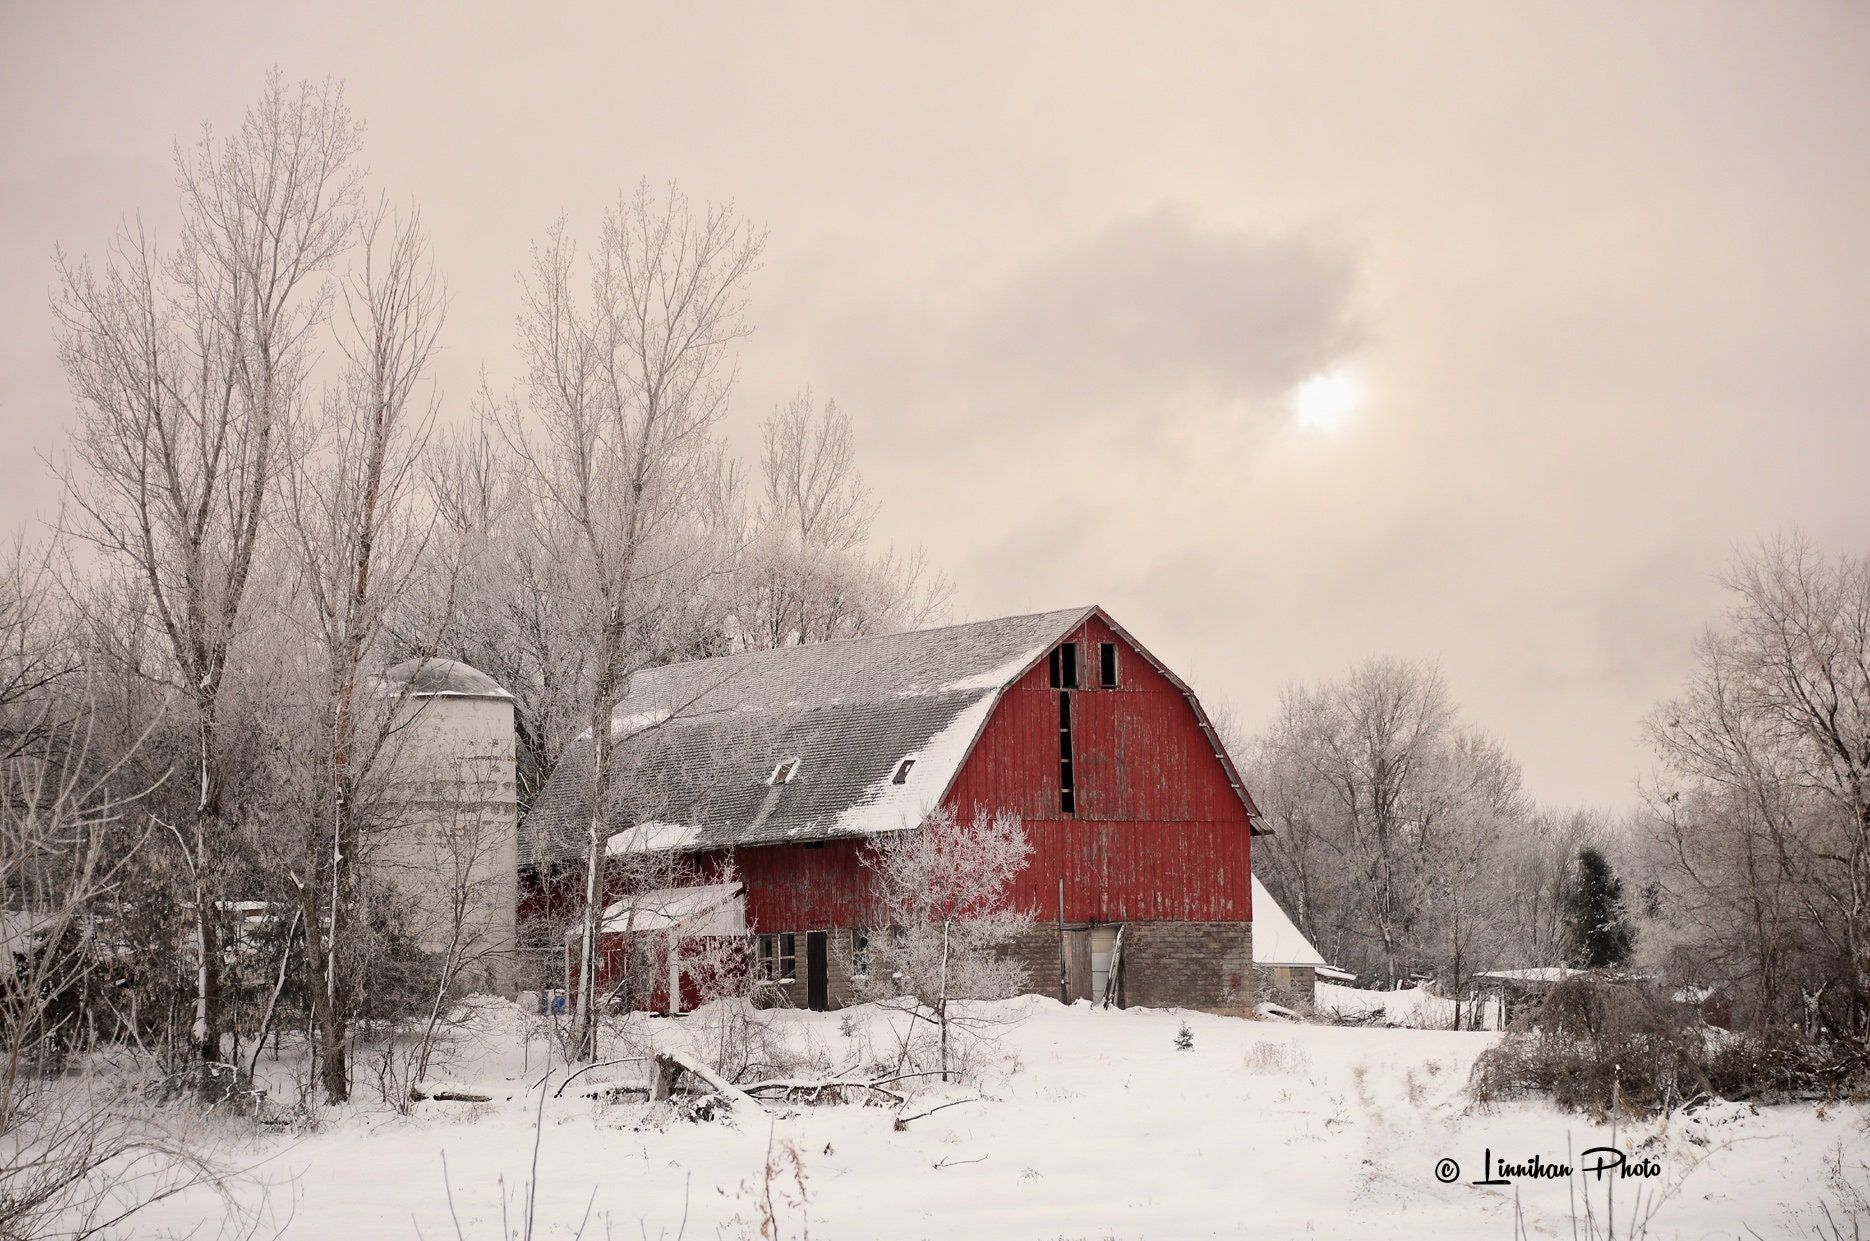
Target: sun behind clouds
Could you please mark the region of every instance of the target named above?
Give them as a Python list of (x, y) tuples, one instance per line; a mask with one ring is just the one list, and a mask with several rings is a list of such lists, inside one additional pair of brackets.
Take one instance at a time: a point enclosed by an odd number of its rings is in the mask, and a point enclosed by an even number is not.
[(1296, 386), (1290, 395), (1290, 406), (1298, 424), (1303, 430), (1334, 431), (1341, 429), (1364, 403), (1365, 393), (1362, 383), (1348, 371), (1340, 369), (1313, 375)]

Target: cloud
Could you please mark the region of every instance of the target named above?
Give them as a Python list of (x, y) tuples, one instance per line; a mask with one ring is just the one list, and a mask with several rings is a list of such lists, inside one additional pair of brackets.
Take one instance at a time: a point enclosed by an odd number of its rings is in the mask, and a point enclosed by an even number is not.
[(977, 319), (961, 329), (956, 367), (977, 382), (1007, 384), (1013, 395), (1038, 397), (1058, 413), (1143, 409), (1211, 402), (1260, 402), (1276, 396), (1353, 350), (1364, 337), (1353, 308), (1357, 271), (1351, 249), (1317, 234), (1259, 235), (1207, 226), (1185, 209), (1167, 207), (1117, 220), (1086, 241), (1041, 255), (988, 297)]

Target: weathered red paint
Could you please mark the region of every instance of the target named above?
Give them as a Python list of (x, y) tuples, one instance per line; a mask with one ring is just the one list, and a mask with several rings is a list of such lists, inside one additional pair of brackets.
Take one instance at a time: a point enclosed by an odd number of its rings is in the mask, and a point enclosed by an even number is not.
[[(1033, 852), (1011, 895), (1012, 903), (1042, 919), (1058, 918), (1061, 881), (1067, 922), (1248, 921), (1251, 917), (1250, 820), (1246, 802), (1190, 698), (1138, 647), (1097, 613), (1062, 640), (1079, 643), (1079, 689), (1071, 690), (1076, 807), (1070, 816), (1060, 810), (1058, 700), (1044, 656), (1003, 693), (943, 801), (959, 817), (1008, 809), (1022, 818)], [(756, 846), (696, 857), (699, 870), (712, 879), (730, 859), (746, 887), (748, 924), (756, 931), (798, 931), (871, 924), (868, 875), (861, 862), (865, 841)], [(1098, 688), (1098, 643), (1115, 642), (1119, 650), (1119, 686)]]

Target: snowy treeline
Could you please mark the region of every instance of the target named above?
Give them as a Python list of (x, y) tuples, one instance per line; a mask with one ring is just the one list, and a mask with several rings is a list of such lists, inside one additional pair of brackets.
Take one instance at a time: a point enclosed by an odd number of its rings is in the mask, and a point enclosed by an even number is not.
[[(383, 670), (407, 658), (457, 658), (485, 670), (517, 697), (522, 810), (571, 738), (607, 716), (635, 670), (676, 659), (913, 626), (944, 608), (947, 585), (915, 556), (877, 553), (849, 416), (805, 390), (766, 419), (758, 461), (736, 461), (723, 432), (763, 234), (728, 206), (693, 204), (676, 188), (623, 193), (583, 237), (563, 218), (536, 242), (515, 318), (522, 379), (511, 391), (440, 392), (431, 365), (445, 338), (449, 290), (417, 209), (379, 197), (362, 174), (363, 129), (334, 83), (292, 85), (275, 76), (238, 128), (175, 147), (176, 228), (130, 226), (101, 247), (91, 238), (58, 257), (52, 306), (78, 419), (58, 466), (67, 485), (59, 520), (18, 539), (0, 567), (0, 881), (4, 886), (0, 1133), (11, 1132), (33, 1092), (26, 1083), (81, 1039), (112, 1038), (146, 1053), (153, 1072), (218, 1096), (240, 1091), (259, 1048), (284, 1029), (305, 1031), (315, 1052), (304, 1094), (336, 1102), (367, 1081), (391, 1093), (426, 1050), (480, 947), (470, 927), (442, 928), (446, 953), (417, 952), (407, 909), (376, 863), (405, 799), (390, 795), (404, 704)], [(420, 1034), (410, 1063), (358, 1063), (366, 1033), (403, 1024)], [(463, 884), (485, 844), (468, 824), (447, 836)]]
[(1382, 984), (1426, 976), (1459, 993), (1477, 972), (1506, 968), (1622, 963), (1635, 924), (1634, 966), (1675, 985), (1725, 993), (1742, 1022), (1799, 1021), (1836, 1032), (1861, 1032), (1870, 1010), (1870, 557), (1833, 557), (1792, 538), (1740, 557), (1726, 577), (1734, 604), (1696, 646), (1696, 671), (1681, 697), (1657, 707), (1647, 730), (1662, 773), (1635, 810), (1619, 816), (1538, 807), (1523, 793), (1518, 766), (1499, 742), (1465, 727), (1437, 668), (1422, 663), (1374, 660), (1325, 685), (1289, 688), (1272, 727), (1245, 747), (1249, 784), (1276, 833), (1255, 849), (1255, 869), (1326, 957)]
[(1577, 849), (1608, 830), (1603, 819), (1583, 813), (1557, 814), (1535, 807), (1522, 789), (1519, 767), (1500, 743), (1465, 727), (1437, 668), (1427, 664), (1375, 659), (1328, 684), (1286, 690), (1273, 728), (1247, 745), (1248, 781), (1275, 834), (1255, 850), (1255, 869), (1325, 957), (1369, 980), (1392, 985), (1428, 975), (1459, 991), (1478, 972), (1510, 965), (1553, 963), (1570, 952), (1566, 903)]

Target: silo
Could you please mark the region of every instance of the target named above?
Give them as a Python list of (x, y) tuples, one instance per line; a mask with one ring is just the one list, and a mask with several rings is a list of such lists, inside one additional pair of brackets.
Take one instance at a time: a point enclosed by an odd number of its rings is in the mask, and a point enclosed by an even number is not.
[(370, 850), (370, 866), (405, 900), (414, 941), (424, 952), (457, 960), (466, 990), (513, 995), (517, 892), (517, 806), (515, 706), (512, 696), (481, 671), (458, 661), (428, 658), (403, 661), (383, 673), (383, 691), (392, 698), (394, 726), (385, 788), (392, 811)]

